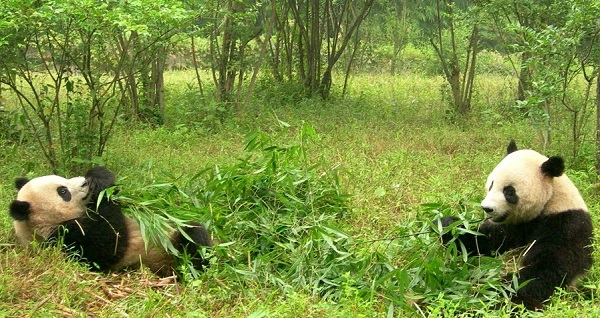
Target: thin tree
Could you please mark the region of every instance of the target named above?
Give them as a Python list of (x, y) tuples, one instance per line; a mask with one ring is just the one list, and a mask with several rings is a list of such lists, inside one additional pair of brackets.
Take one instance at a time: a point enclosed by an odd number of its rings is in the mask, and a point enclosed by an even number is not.
[[(270, 42), (271, 64), (272, 72), (276, 78), (283, 79), (282, 74), (287, 74), (286, 79), (291, 81), (296, 79), (291, 75), (295, 73), (308, 94), (318, 93), (322, 98), (328, 98), (333, 81), (333, 70), (345, 52), (354, 36), (369, 13), (375, 0), (352, 1), (348, 0), (338, 1), (328, 0), (324, 1), (312, 0), (288, 0), (273, 13), (277, 15), (275, 26), (276, 30), (274, 40)], [(277, 63), (284, 59), (287, 63)], [(278, 57), (284, 55), (282, 60)], [(281, 68), (287, 69), (283, 72)]]
[(465, 51), (466, 57), (461, 61), (461, 53), (459, 47), (461, 43), (457, 38), (457, 33), (456, 22), (458, 14), (456, 11), (456, 3), (451, 0), (436, 0), (434, 12), (435, 30), (434, 36), (430, 37), (430, 42), (438, 57), (446, 80), (450, 86), (453, 102), (454, 110), (459, 114), (464, 116), (470, 113), (476, 62), (479, 42), (479, 31), (477, 23), (473, 23), (470, 27), (471, 31)]

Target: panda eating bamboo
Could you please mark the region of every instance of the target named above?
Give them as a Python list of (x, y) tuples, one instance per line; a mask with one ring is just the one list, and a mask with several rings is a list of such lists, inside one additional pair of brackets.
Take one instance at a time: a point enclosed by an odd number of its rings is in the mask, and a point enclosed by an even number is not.
[[(16, 199), (9, 206), (16, 236), (21, 244), (27, 245), (33, 241), (44, 242), (61, 242), (64, 250), (86, 263), (101, 271), (115, 271), (143, 264), (160, 276), (171, 276), (176, 266), (176, 257), (162, 248), (149, 244), (147, 249), (143, 240), (139, 224), (123, 214), (119, 203), (99, 194), (115, 184), (115, 175), (105, 167), (94, 167), (88, 171), (84, 177), (76, 177), (69, 179), (54, 175), (43, 176), (32, 179), (19, 178), (14, 182), (18, 192)], [(170, 234), (172, 244), (180, 252), (185, 252), (191, 256), (193, 266), (197, 269), (202, 269), (208, 264), (199, 254), (198, 249), (202, 246), (212, 246), (210, 235), (201, 224), (196, 223), (184, 229), (185, 235), (177, 231)]]
[[(543, 309), (545, 301), (551, 297), (557, 287), (563, 288), (573, 285), (592, 266), (592, 222), (586, 205), (578, 190), (570, 179), (564, 174), (565, 166), (563, 159), (557, 156), (546, 157), (533, 150), (519, 150), (512, 139), (507, 148), (507, 155), (495, 168), (487, 178), (486, 187), (486, 195), (481, 205), (488, 218), (480, 224), (477, 230), (481, 235), (466, 233), (460, 235), (458, 239), (470, 254), (485, 255), (493, 255), (521, 247), (525, 248), (517, 274), (519, 285), (523, 285), (512, 299), (513, 302), (522, 304), (529, 309)], [(446, 227), (458, 220), (454, 217), (445, 217), (441, 219), (442, 226)], [(453, 237), (448, 232), (442, 238), (446, 245)], [(512, 272), (504, 278), (511, 282)]]

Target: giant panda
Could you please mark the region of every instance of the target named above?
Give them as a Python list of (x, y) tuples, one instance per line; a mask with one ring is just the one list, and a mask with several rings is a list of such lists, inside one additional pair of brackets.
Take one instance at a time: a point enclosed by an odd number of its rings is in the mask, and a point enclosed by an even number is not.
[[(521, 247), (523, 248), (517, 275), (520, 288), (511, 300), (531, 310), (539, 310), (544, 308), (544, 302), (550, 298), (558, 286), (562, 288), (572, 286), (592, 266), (592, 222), (585, 203), (578, 190), (570, 179), (564, 174), (565, 168), (564, 160), (558, 156), (546, 157), (533, 150), (519, 150), (512, 139), (507, 148), (507, 154), (488, 176), (485, 187), (486, 195), (480, 205), (488, 217), (479, 225), (477, 230), (481, 235), (462, 233), (456, 238), (465, 246), (467, 253), (491, 256)], [(442, 226), (446, 227), (458, 220), (454, 217), (445, 217), (441, 219)], [(445, 244), (454, 238), (451, 233), (446, 233), (441, 237)], [(515, 273), (509, 273), (504, 277), (509, 283)]]
[[(83, 262), (89, 264), (91, 268), (106, 272), (143, 265), (147, 266), (155, 273), (161, 276), (173, 275), (176, 265), (176, 257), (163, 249), (149, 244), (147, 248), (143, 240), (139, 224), (123, 214), (119, 203), (99, 194), (104, 190), (115, 185), (115, 175), (105, 167), (94, 167), (87, 172), (84, 177), (76, 177), (69, 179), (54, 175), (43, 176), (31, 179), (19, 178), (15, 180), (15, 185), (18, 190), (17, 197), (10, 205), (9, 211), (12, 218), (16, 236), (21, 244), (27, 245), (34, 241), (46, 243), (60, 242), (63, 249)], [(201, 271), (208, 263), (200, 257), (198, 250), (200, 246), (212, 246), (210, 235), (202, 225), (196, 223), (184, 229), (185, 235), (177, 231), (170, 234), (172, 245), (181, 252), (186, 252), (191, 257), (193, 266)]]

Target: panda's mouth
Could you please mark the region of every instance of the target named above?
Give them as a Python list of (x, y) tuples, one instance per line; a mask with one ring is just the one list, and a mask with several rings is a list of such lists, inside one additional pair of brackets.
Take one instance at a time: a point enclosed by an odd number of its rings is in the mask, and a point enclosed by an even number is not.
[(501, 223), (505, 221), (508, 217), (508, 215), (509, 214), (505, 213), (504, 214), (497, 216), (490, 217), (491, 220), (496, 223)]

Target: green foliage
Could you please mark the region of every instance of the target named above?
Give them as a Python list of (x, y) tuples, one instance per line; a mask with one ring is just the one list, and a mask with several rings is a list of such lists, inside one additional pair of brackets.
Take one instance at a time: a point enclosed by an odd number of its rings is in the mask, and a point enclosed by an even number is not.
[(585, 124), (594, 106), (592, 87), (598, 67), (599, 52), (595, 45), (600, 31), (598, 17), (600, 6), (597, 1), (590, 0), (572, 1), (555, 0), (538, 2), (524, 2), (514, 6), (508, 6), (505, 0), (495, 0), (487, 4), (487, 9), (494, 14), (507, 17), (507, 26), (512, 41), (509, 45), (511, 50), (522, 54), (520, 85), (525, 89), (523, 99), (516, 104), (531, 120), (533, 126), (538, 132), (546, 148), (550, 144), (557, 122), (570, 121), (570, 129), (558, 133), (571, 137), (571, 152), (573, 159), (577, 158), (581, 143), (590, 130)]
[[(239, 159), (239, 163), (229, 167), (216, 167), (202, 170), (188, 181), (177, 180), (163, 181), (136, 189), (126, 189), (115, 197), (126, 205), (130, 214), (140, 221), (144, 237), (154, 244), (173, 250), (167, 236), (156, 235), (184, 227), (186, 221), (210, 218), (209, 227), (220, 241), (224, 242), (222, 256), (235, 258), (234, 264), (261, 263), (266, 259), (278, 259), (270, 265), (275, 272), (289, 269), (291, 263), (302, 259), (293, 253), (303, 253), (301, 247), (312, 253), (343, 253), (333, 250), (333, 241), (347, 238), (341, 230), (327, 225), (340, 216), (347, 207), (346, 202), (347, 195), (342, 193), (336, 171), (326, 171), (319, 165), (309, 165), (304, 146), (312, 138), (317, 136), (310, 126), (303, 126), (299, 134), (299, 144), (286, 147), (271, 145), (271, 137), (263, 133), (257, 133), (250, 136), (246, 146), (247, 156)], [(318, 237), (323, 244), (313, 248), (307, 237)], [(280, 258), (281, 254), (287, 254), (292, 258)], [(332, 256), (322, 259), (327, 261)]]
[[(191, 72), (173, 72), (167, 79), (167, 124), (156, 129), (119, 120), (102, 160), (119, 175), (119, 194), (129, 214), (144, 223), (148, 244), (161, 244), (162, 230), (177, 230), (193, 220), (207, 224), (218, 245), (205, 251), (213, 263), (205, 274), (186, 269), (185, 254), (180, 268), (186, 283), (160, 280), (144, 269), (106, 275), (91, 272), (66, 261), (58, 250), (32, 250), (16, 246), (9, 213), (0, 214), (0, 269), (0, 313), (9, 316), (111, 316), (117, 313), (132, 316), (163, 316), (172, 315), (230, 317), (375, 317), (452, 316), (481, 317), (519, 316), (521, 309), (504, 298), (515, 288), (499, 283), (503, 258), (474, 257), (465, 259), (459, 246), (442, 247), (435, 219), (442, 215), (458, 215), (462, 220), (447, 231), (461, 233), (460, 224), (473, 231), (482, 212), (472, 201), (480, 200), (486, 175), (504, 155), (503, 145), (512, 137), (537, 150), (540, 146), (529, 124), (516, 109), (507, 109), (514, 94), (514, 79), (482, 74), (472, 120), (461, 128), (443, 121), (439, 92), (441, 78), (409, 73), (403, 76), (359, 75), (351, 83), (347, 97), (323, 101), (319, 98), (284, 101), (295, 89), (265, 85), (262, 98), (247, 108), (241, 108), (228, 126), (209, 131), (193, 123), (202, 119), (191, 116), (198, 105), (187, 103), (197, 100), (186, 95), (185, 84)], [(27, 135), (21, 146), (0, 143), (0, 171), (7, 177), (0, 185), (0, 205), (8, 206), (16, 192), (10, 181), (19, 176), (38, 176), (49, 171)], [(589, 296), (572, 290), (556, 294), (545, 313), (522, 313), (530, 316), (595, 317), (600, 311), (597, 301), (599, 272), (596, 265), (582, 284), (590, 288)], [(598, 209), (596, 177), (591, 159), (582, 157), (582, 171), (568, 171), (593, 212)], [(306, 122), (319, 132), (318, 137), (310, 128), (294, 125)], [(294, 126), (275, 122), (272, 114)], [(564, 153), (556, 147), (552, 153)]]
[(0, 81), (13, 95), (12, 108), (18, 108), (25, 119), (28, 132), (37, 143), (44, 156), (55, 172), (77, 171), (99, 161), (120, 111), (134, 99), (128, 93), (136, 90), (134, 70), (143, 57), (156, 55), (156, 50), (188, 16), (178, 5), (159, 1), (139, 1), (100, 3), (94, 0), (73, 1), (69, 0), (45, 2), (10, 0), (0, 3)]
[[(515, 289), (502, 282), (503, 264), (502, 259), (482, 256), (478, 257), (468, 257), (464, 250), (464, 246), (451, 241), (446, 248), (442, 248), (439, 243), (442, 234), (451, 233), (455, 236), (462, 233), (476, 233), (476, 226), (481, 220), (473, 219), (471, 208), (464, 209), (459, 213), (454, 209), (440, 203), (423, 204), (423, 213), (433, 221), (448, 215), (459, 217), (458, 221), (446, 228), (442, 228), (436, 221), (422, 223), (419, 235), (412, 235), (403, 239), (402, 245), (404, 249), (409, 249), (415, 253), (409, 258), (410, 262), (406, 267), (410, 281), (407, 288), (410, 292), (409, 297), (417, 311), (424, 312), (426, 307), (428, 312), (448, 315), (484, 313), (499, 305), (507, 303), (509, 296)], [(432, 230), (436, 234), (422, 234)]]
[[(458, 253), (461, 247), (451, 244), (447, 249), (441, 248), (439, 237), (442, 233), (471, 231), (466, 210), (460, 213), (462, 220), (450, 228), (442, 229), (434, 222), (412, 222), (404, 224), (393, 237), (385, 239), (373, 238), (357, 239), (345, 229), (346, 218), (349, 213), (349, 195), (344, 192), (337, 169), (327, 169), (320, 160), (313, 164), (307, 152), (308, 145), (319, 137), (309, 125), (300, 126), (290, 145), (282, 145), (294, 129), (281, 121), (282, 130), (274, 136), (261, 132), (250, 133), (247, 138), (244, 154), (235, 164), (204, 169), (189, 179), (169, 177), (168, 181), (156, 181), (149, 186), (125, 188), (114, 197), (125, 205), (129, 214), (139, 221), (147, 242), (159, 245), (176, 253), (164, 233), (182, 229), (190, 220), (205, 222), (218, 243), (207, 255), (213, 255), (212, 266), (204, 276), (227, 282), (230, 289), (276, 288), (285, 292), (300, 291), (316, 296), (339, 301), (350, 298), (371, 302), (382, 294), (391, 311), (435, 310), (443, 302), (458, 312), (472, 312), (474, 307), (489, 308), (506, 300), (511, 289), (501, 282), (502, 260), (485, 257), (467, 258), (465, 253)], [(423, 214), (432, 221), (444, 214), (453, 214), (453, 209), (439, 204), (423, 205)], [(181, 269), (189, 281), (203, 276), (187, 266), (184, 259)], [(467, 225), (465, 230), (458, 225)]]
[(171, 118), (167, 118), (173, 120), (180, 125), (186, 124), (197, 129), (201, 129), (211, 131), (215, 130), (222, 126), (224, 119), (230, 118), (227, 108), (213, 99), (200, 94), (195, 86), (189, 82), (187, 82), (179, 87), (172, 88), (177, 91), (172, 95), (177, 96), (177, 100), (170, 101), (181, 105), (189, 105), (192, 107), (180, 107), (174, 110), (177, 113)]
[(483, 75), (492, 74), (496, 75), (509, 76), (514, 73), (514, 70), (505, 56), (495, 51), (488, 50), (484, 50), (478, 53), (478, 59), (476, 68), (479, 75)]
[(19, 112), (15, 110), (6, 110), (0, 103), (0, 140), (2, 140), (11, 143), (20, 144), (26, 140), (26, 130), (25, 128), (27, 124), (25, 116)]
[(258, 98), (265, 101), (269, 106), (276, 107), (287, 105), (297, 105), (304, 100), (310, 98), (310, 94), (305, 89), (303, 85), (292, 81), (278, 82), (269, 77), (261, 76), (258, 81), (255, 93)]

